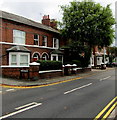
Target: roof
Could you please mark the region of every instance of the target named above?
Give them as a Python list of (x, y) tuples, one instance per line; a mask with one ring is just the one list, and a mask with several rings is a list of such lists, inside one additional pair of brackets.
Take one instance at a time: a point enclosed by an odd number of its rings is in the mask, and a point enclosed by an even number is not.
[(31, 26), (42, 29), (53, 32), (58, 33), (59, 33), (59, 31), (55, 29), (53, 29), (53, 28), (42, 24), (38, 22), (36, 22), (34, 21), (21, 16), (20, 16), (10, 13), (3, 11), (0, 10), (0, 18), (2, 18), (13, 21), (20, 23), (24, 23), (23, 24)]
[(32, 52), (30, 50), (23, 46), (14, 46), (10, 48), (5, 51), (12, 52)]
[(50, 53), (53, 54), (62, 54), (64, 53), (57, 49), (55, 50), (54, 50)]

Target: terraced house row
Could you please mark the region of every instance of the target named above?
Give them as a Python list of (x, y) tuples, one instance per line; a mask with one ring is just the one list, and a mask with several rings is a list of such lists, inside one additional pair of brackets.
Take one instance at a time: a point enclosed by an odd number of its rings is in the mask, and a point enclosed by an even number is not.
[(62, 53), (59, 49), (61, 45), (62, 44), (60, 39), (59, 32), (56, 28), (56, 22), (55, 24), (54, 20), (50, 20), (49, 16), (44, 16), (41, 24), (20, 16), (9, 13), (2, 11), (0, 11), (1, 12), (0, 17), (1, 24), (0, 27), (0, 31), (1, 35), (0, 44), (2, 44), (2, 66), (28, 66), (30, 62), (33, 62), (40, 59), (43, 60), (54, 60), (59, 61), (57, 60), (63, 61), (63, 58)]
[[(16, 72), (23, 68), (28, 68), (30, 63), (34, 62), (38, 60), (49, 60), (62, 61), (62, 63), (64, 59), (63, 55), (64, 51), (61, 49), (60, 48), (65, 44), (60, 35), (59, 30), (57, 30), (57, 27), (56, 22), (54, 19), (50, 19), (49, 16), (50, 15), (44, 15), (42, 19), (42, 23), (36, 22), (26, 18), (10, 13), (4, 11), (0, 11), (0, 68), (2, 68), (2, 73), (3, 75), (12, 76), (20, 76), (19, 73), (20, 75), (19, 71), (17, 74)], [(100, 65), (102, 62), (102, 58), (103, 52), (98, 50), (98, 49), (99, 48), (95, 47), (91, 57), (90, 66), (94, 66), (95, 64), (93, 63), (96, 63), (96, 65)], [(94, 55), (95, 57), (97, 59), (94, 59)]]

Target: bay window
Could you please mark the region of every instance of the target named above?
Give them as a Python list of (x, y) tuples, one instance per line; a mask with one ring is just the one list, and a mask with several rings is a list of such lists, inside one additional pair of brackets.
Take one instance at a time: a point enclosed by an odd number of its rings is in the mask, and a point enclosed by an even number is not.
[(28, 66), (30, 62), (30, 53), (14, 52), (10, 52), (9, 55), (9, 65), (14, 66)]

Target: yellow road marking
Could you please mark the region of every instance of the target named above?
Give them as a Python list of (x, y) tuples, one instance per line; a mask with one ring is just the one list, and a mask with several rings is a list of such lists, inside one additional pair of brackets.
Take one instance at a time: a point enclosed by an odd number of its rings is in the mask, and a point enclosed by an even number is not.
[(117, 101), (108, 111), (101, 120), (105, 120), (107, 118), (117, 105)]
[[(35, 86), (36, 85), (32, 86), (24, 86), (12, 85), (0, 84), (0, 86), (8, 88), (36, 88), (43, 87), (50, 86), (58, 84), (67, 82), (80, 79), (92, 76), (96, 74), (99, 74), (97, 73), (91, 73), (93, 74), (89, 74), (82, 77), (71, 78), (71, 79), (61, 81), (52, 83), (39, 85)], [(108, 71), (110, 70), (105, 70)], [(105, 72), (105, 71), (104, 70), (104, 72)]]
[(58, 84), (67, 82), (80, 79), (83, 77), (76, 77), (78, 78), (74, 78), (62, 81), (52, 83), (41, 85), (34, 86), (36, 85), (32, 86), (19, 86), (15, 85), (17, 86), (13, 85), (7, 85), (1, 84), (0, 86), (6, 87), (9, 88), (9, 87), (12, 88), (10, 87), (15, 88), (34, 88), (41, 87), (50, 86)]
[(104, 112), (108, 109), (113, 102), (115, 102), (116, 98), (117, 100), (117, 95), (104, 109), (96, 116), (94, 120), (95, 120), (99, 119)]
[(36, 85), (32, 86), (24, 86), (10, 85), (0, 84), (0, 86), (10, 88), (37, 88), (41, 87), (50, 86), (62, 83), (69, 82), (75, 80), (81, 79), (84, 78), (97, 74), (98, 73), (92, 73), (94, 74), (85, 75), (87, 76), (73, 78), (61, 81), (47, 84), (40, 85), (34, 86)]

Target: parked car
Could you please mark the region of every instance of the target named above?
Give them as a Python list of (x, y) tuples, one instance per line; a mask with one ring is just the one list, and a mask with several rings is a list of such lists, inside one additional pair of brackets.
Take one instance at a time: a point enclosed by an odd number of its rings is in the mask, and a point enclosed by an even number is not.
[(117, 62), (113, 62), (112, 65), (112, 66), (117, 67)]
[(113, 66), (111, 62), (107, 62), (109, 63), (106, 63), (107, 68), (108, 67), (112, 67)]

